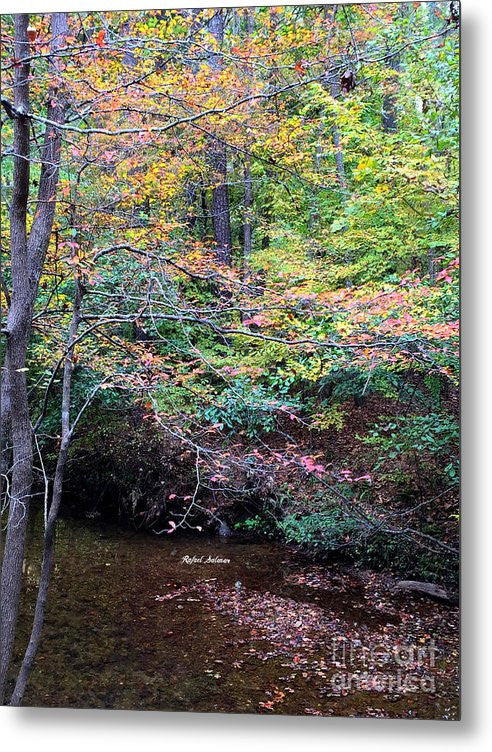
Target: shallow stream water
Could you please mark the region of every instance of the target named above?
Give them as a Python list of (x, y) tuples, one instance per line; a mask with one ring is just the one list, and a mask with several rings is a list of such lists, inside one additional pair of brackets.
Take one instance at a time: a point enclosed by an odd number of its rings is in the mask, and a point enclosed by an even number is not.
[[(57, 533), (56, 565), (51, 586), (42, 641), (23, 704), (29, 705), (209, 712), (237, 712), (452, 719), (457, 717), (458, 625), (456, 608), (419, 600), (390, 597), (383, 576), (334, 565), (312, 565), (281, 545), (169, 535), (154, 536), (73, 520), (60, 520)], [(25, 570), (27, 588), (22, 607), (18, 657), (28, 635), (40, 565), (42, 521), (39, 517), (32, 521)]]

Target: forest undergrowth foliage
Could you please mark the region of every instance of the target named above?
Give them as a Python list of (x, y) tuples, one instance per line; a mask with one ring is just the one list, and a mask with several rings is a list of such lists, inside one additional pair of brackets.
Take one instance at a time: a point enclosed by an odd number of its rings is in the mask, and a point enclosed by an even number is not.
[[(34, 297), (25, 371), (33, 433), (35, 504), (48, 497), (62, 444), (62, 402), (73, 421), (64, 488), (67, 507), (88, 515), (107, 514), (163, 535), (204, 534), (225, 524), (237, 534), (279, 538), (318, 557), (336, 556), (430, 580), (455, 581), (459, 528), (459, 404), (458, 121), (459, 37), (454, 3), (411, 3), (67, 14), (60, 44), (53, 49), (51, 15), (31, 16), (22, 62), (13, 48), (14, 26), (9, 16), (2, 19), (3, 108), (2, 219), (2, 305), (5, 318), (16, 292), (9, 248), (16, 177), (13, 140), (18, 122), (29, 120), (28, 233), (35, 230), (41, 200), (55, 207)], [(58, 176), (48, 194), (35, 196), (43, 185), (46, 157), (41, 148), (45, 138), (60, 138)], [(28, 58), (29, 112), (15, 111), (15, 76)], [(68, 403), (64, 370), (68, 359), (71, 378)], [(12, 467), (5, 472), (8, 497)]]

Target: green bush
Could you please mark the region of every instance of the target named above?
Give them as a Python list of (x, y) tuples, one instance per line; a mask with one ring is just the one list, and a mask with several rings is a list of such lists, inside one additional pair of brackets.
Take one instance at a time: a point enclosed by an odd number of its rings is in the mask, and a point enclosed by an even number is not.
[(334, 508), (325, 512), (309, 514), (304, 516), (289, 515), (278, 523), (279, 529), (287, 542), (302, 546), (306, 546), (317, 551), (332, 551), (347, 543), (350, 538), (357, 530), (357, 523), (352, 519), (348, 517), (338, 508)]
[(234, 524), (234, 528), (240, 533), (246, 533), (254, 534), (269, 540), (273, 539), (278, 536), (278, 526), (274, 516), (259, 515), (240, 521)]
[(213, 424), (220, 424), (232, 431), (244, 430), (248, 436), (252, 437), (259, 432), (272, 432), (277, 426), (277, 418), (280, 406), (284, 407), (292, 403), (282, 396), (282, 402), (278, 401), (278, 391), (269, 388), (260, 383), (253, 385), (249, 379), (236, 379), (233, 383), (222, 391), (216, 398), (212, 404), (198, 410), (198, 418), (204, 419)]
[(416, 547), (415, 543), (402, 537), (383, 533), (378, 533), (359, 539), (352, 553), (353, 558), (363, 565), (376, 570), (388, 571), (406, 578), (413, 578), (426, 581), (439, 581), (446, 582), (456, 588), (458, 584), (458, 560)]
[(374, 470), (376, 471), (385, 466), (387, 460), (395, 460), (399, 458), (409, 458), (417, 453), (421, 463), (425, 463), (425, 458), (432, 458), (451, 484), (458, 484), (458, 464), (455, 450), (459, 442), (459, 425), (457, 420), (449, 414), (430, 413), (426, 415), (393, 416), (384, 424), (376, 424), (368, 434), (360, 438), (364, 444), (375, 447), (378, 451), (378, 455)]

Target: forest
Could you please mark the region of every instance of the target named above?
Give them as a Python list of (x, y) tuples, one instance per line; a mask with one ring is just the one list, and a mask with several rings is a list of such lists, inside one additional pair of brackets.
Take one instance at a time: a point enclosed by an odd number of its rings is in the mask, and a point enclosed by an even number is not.
[[(55, 530), (61, 516), (99, 526), (110, 524), (145, 533), (144, 541), (200, 541), (216, 536), (295, 551), (320, 571), (334, 565), (419, 583), (435, 593), (457, 593), (459, 533), (459, 5), (455, 2), (385, 3), (2, 15), (1, 334), (2, 536), (0, 696), (15, 706), (22, 703), (42, 638), (57, 550)], [(41, 516), (38, 537), (39, 568), (27, 632), (18, 637), (32, 515)], [(274, 689), (261, 710), (281, 709)]]

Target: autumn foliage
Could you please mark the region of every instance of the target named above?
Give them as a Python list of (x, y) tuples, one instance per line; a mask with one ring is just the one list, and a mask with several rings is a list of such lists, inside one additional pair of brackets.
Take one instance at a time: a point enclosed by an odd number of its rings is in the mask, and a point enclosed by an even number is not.
[[(68, 14), (68, 32), (55, 55), (51, 49), (50, 15), (31, 16), (29, 29), (31, 158), (27, 229), (34, 222), (36, 188), (42, 172), (40, 143), (56, 112), (62, 112), (60, 168), (56, 191), (46, 199), (57, 205), (36, 299), (26, 368), (36, 441), (46, 473), (52, 474), (60, 439), (61, 377), (78, 289), (77, 333), (72, 343), (71, 416), (77, 417), (66, 480), (72, 502), (118, 506), (136, 525), (175, 535), (186, 529), (200, 535), (225, 521), (238, 532), (280, 537), (324, 557), (337, 551), (384, 566), (440, 578), (452, 577), (457, 547), (457, 390), (459, 374), (458, 159), (458, 34), (447, 3), (388, 3), (344, 6), (152, 11)], [(12, 297), (7, 212), (12, 193), (12, 135), (15, 121), (5, 105), (2, 226), (4, 314)], [(5, 16), (2, 33), (3, 91), (10, 101), (16, 67), (11, 20)]]

